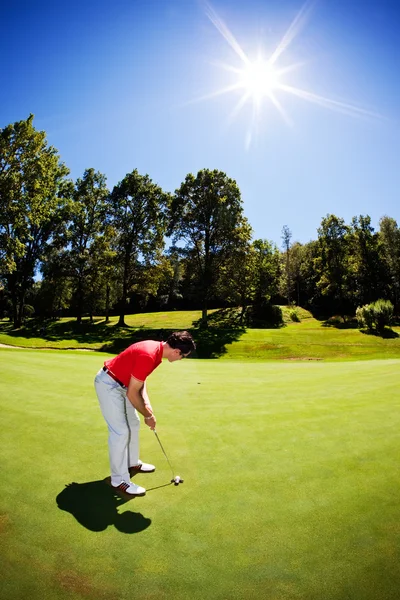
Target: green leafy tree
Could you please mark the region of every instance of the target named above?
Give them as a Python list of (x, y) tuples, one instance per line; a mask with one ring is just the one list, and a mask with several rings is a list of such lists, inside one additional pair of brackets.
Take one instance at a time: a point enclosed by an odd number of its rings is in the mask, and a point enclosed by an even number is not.
[(318, 310), (321, 304), (322, 297), (320, 288), (318, 285), (320, 277), (319, 271), (321, 262), (320, 253), (320, 246), (318, 240), (313, 240), (296, 249), (292, 247), (292, 260), (298, 255), (297, 289), (298, 297), (297, 305), (307, 307), (312, 311)]
[(292, 233), (287, 225), (284, 225), (282, 232), (282, 239), (285, 252), (285, 266), (283, 272), (283, 276), (285, 283), (287, 301), (290, 305), (292, 292), (291, 288), (292, 284), (291, 269), (290, 258), (291, 258), (290, 254), (291, 246), (290, 241), (292, 237)]
[(261, 305), (266, 301), (269, 302), (273, 296), (277, 294), (279, 288), (280, 266), (280, 254), (278, 249), (275, 244), (267, 240), (259, 239), (253, 242), (255, 256), (254, 287), (255, 285), (254, 302)]
[(202, 309), (202, 323), (207, 326), (207, 314), (209, 302), (216, 290), (220, 279), (220, 273), (230, 254), (237, 243), (244, 221), (242, 203), (239, 189), (235, 181), (227, 177), (223, 171), (205, 169), (198, 172), (197, 176), (188, 174), (172, 200), (170, 225), (168, 233), (173, 236), (173, 242), (183, 241), (186, 250), (192, 257), (195, 262), (199, 285), (199, 292)]
[(95, 242), (103, 235), (107, 213), (109, 192), (106, 185), (106, 177), (93, 169), (89, 169), (84, 172), (83, 179), (77, 179), (70, 206), (70, 218), (68, 226), (68, 255), (69, 269), (74, 291), (73, 302), (77, 318), (77, 323), (81, 323), (85, 308), (89, 309), (89, 297), (94, 295), (99, 286), (99, 270), (95, 266), (101, 267), (101, 261), (98, 253), (102, 246)]
[(387, 216), (383, 216), (379, 221), (380, 229), (379, 234), (381, 262), (385, 270), (387, 283), (388, 293), (394, 304), (395, 308), (399, 309), (400, 301), (400, 230), (395, 219), (391, 218)]
[(181, 286), (185, 271), (185, 266), (181, 250), (175, 246), (171, 246), (166, 253), (166, 259), (167, 257), (169, 267), (167, 271), (168, 277), (165, 283), (164, 293), (168, 296), (167, 303), (168, 307), (176, 308), (179, 306), (182, 300), (182, 290)]
[(360, 215), (359, 217), (353, 217), (349, 230), (348, 243), (348, 247), (349, 255), (348, 259), (349, 277), (349, 285), (354, 307), (365, 303), (369, 303), (378, 299), (382, 291), (382, 270), (379, 253), (379, 240), (377, 235), (371, 225), (371, 220), (369, 216)]
[(35, 313), (43, 317), (53, 319), (59, 318), (65, 310), (68, 310), (71, 304), (72, 292), (71, 281), (69, 277), (68, 263), (67, 254), (65, 248), (51, 247), (47, 251), (40, 265), (40, 269), (42, 278), (38, 287), (35, 302)]
[(148, 268), (153, 267), (159, 262), (164, 245), (164, 237), (167, 225), (169, 203), (170, 197), (146, 175), (141, 176), (136, 169), (126, 176), (113, 190), (111, 196), (112, 217), (111, 222), (116, 231), (116, 254), (121, 285), (121, 290), (119, 304), (119, 325), (125, 325), (124, 319), (129, 294), (140, 282), (143, 286), (144, 266)]
[(50, 242), (64, 226), (66, 216), (65, 211), (65, 199), (67, 168), (61, 163), (56, 149), (47, 144), (45, 132), (37, 131), (33, 125), (33, 114), (26, 119), (0, 129), (0, 272), (9, 292), (12, 304), (14, 328), (22, 324), (26, 294), (33, 284), (35, 272)]
[(302, 273), (302, 267), (305, 260), (305, 248), (300, 242), (294, 242), (290, 248), (290, 281), (292, 289), (292, 296), (295, 300), (297, 307), (301, 305), (302, 292), (304, 287)]
[(115, 249), (116, 239), (116, 233), (114, 228), (107, 222), (102, 229), (102, 234), (96, 238), (90, 248), (88, 268), (87, 287), (87, 304), (91, 322), (94, 314), (104, 314), (106, 323), (110, 322), (110, 312), (112, 305), (118, 300), (117, 254)]
[(247, 306), (253, 303), (255, 294), (255, 283), (256, 253), (251, 240), (252, 229), (245, 218), (238, 239), (238, 240), (221, 271), (223, 294), (228, 301), (241, 307), (240, 320), (241, 325), (245, 317)]
[(319, 260), (315, 261), (315, 267), (317, 268), (319, 279), (317, 284), (325, 301), (325, 308), (330, 312), (337, 312), (342, 315), (346, 313), (348, 294), (348, 240), (349, 228), (345, 224), (343, 219), (331, 214), (322, 219), (321, 225), (318, 229), (319, 255)]

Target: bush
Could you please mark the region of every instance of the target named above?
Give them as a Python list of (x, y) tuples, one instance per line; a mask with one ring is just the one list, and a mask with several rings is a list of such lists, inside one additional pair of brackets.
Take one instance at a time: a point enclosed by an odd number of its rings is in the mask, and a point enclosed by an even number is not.
[(274, 305), (267, 301), (252, 306), (247, 316), (247, 325), (254, 328), (272, 328), (281, 327), (284, 323), (282, 311), (280, 306)]
[(387, 300), (380, 299), (375, 302), (365, 306), (357, 308), (356, 316), (359, 328), (365, 328), (371, 331), (375, 329), (380, 332), (384, 331), (385, 326), (389, 326), (391, 323), (393, 315), (393, 306), (391, 302)]
[(358, 307), (356, 311), (356, 317), (358, 324), (359, 328), (365, 328), (371, 331), (374, 327), (374, 323), (373, 312), (370, 305), (365, 305), (362, 307)]
[(390, 301), (381, 299), (372, 304), (375, 316), (375, 321), (376, 327), (378, 331), (382, 331), (386, 326), (390, 326), (393, 316), (393, 305)]
[(300, 322), (300, 318), (296, 310), (294, 309), (293, 309), (289, 311), (289, 315), (290, 319), (294, 322)]

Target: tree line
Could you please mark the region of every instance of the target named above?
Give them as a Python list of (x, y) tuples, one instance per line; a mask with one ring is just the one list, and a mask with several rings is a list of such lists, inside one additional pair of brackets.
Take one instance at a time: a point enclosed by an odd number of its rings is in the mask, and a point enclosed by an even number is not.
[(135, 169), (109, 191), (105, 175), (90, 167), (74, 183), (55, 148), (48, 144), (45, 132), (36, 130), (31, 115), (0, 130), (0, 316), (12, 318), (15, 329), (20, 327), (26, 317), (55, 318), (69, 314), (81, 322), (84, 316), (104, 315), (107, 321), (112, 313), (119, 315), (119, 324), (124, 325), (125, 314), (147, 310), (202, 309), (202, 323), (207, 325), (208, 311), (213, 307), (239, 306), (241, 323), (257, 325), (268, 320), (275, 304), (291, 303), (307, 308), (317, 315), (354, 315), (357, 308), (381, 298), (390, 300), (398, 312), (400, 295), (400, 233), (396, 220), (383, 215), (376, 233), (368, 215), (354, 216), (349, 225), (332, 213), (322, 219), (316, 240), (303, 244), (292, 240), (292, 233), (287, 224), (282, 228), (282, 247), (267, 239), (253, 239), (253, 231), (244, 213), (240, 191), (235, 181), (221, 171), (204, 169), (195, 175), (189, 174), (174, 193), (165, 192), (147, 174), (142, 175)]

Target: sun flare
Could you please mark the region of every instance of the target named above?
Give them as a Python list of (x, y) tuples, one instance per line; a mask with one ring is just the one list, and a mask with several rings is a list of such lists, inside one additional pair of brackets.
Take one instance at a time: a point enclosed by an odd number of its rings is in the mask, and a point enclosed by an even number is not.
[(240, 67), (232, 64), (218, 64), (225, 70), (235, 74), (235, 80), (225, 87), (198, 99), (195, 101), (205, 100), (228, 93), (242, 91), (238, 102), (230, 114), (230, 119), (236, 116), (246, 103), (253, 102), (253, 114), (246, 136), (246, 147), (249, 147), (255, 134), (262, 114), (261, 107), (266, 102), (272, 104), (286, 123), (291, 126), (291, 121), (283, 107), (280, 97), (282, 93), (291, 95), (306, 101), (350, 116), (363, 117), (382, 118), (382, 116), (349, 103), (319, 95), (309, 90), (302, 89), (283, 81), (281, 76), (290, 72), (302, 64), (294, 63), (280, 69), (276, 66), (283, 53), (287, 50), (304, 25), (315, 0), (307, 0), (268, 59), (263, 58), (260, 51), (257, 59), (251, 60), (228, 27), (220, 18), (208, 0), (201, 0), (204, 6), (206, 14), (212, 23), (234, 52), (240, 61)]

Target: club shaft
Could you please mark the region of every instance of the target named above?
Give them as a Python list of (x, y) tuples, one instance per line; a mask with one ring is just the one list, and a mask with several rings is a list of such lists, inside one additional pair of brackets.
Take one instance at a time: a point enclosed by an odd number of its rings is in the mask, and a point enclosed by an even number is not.
[(164, 455), (171, 469), (171, 471), (174, 478), (174, 473), (173, 468), (164, 449), (162, 444), (156, 431), (155, 429), (154, 432), (154, 433), (156, 437)]

